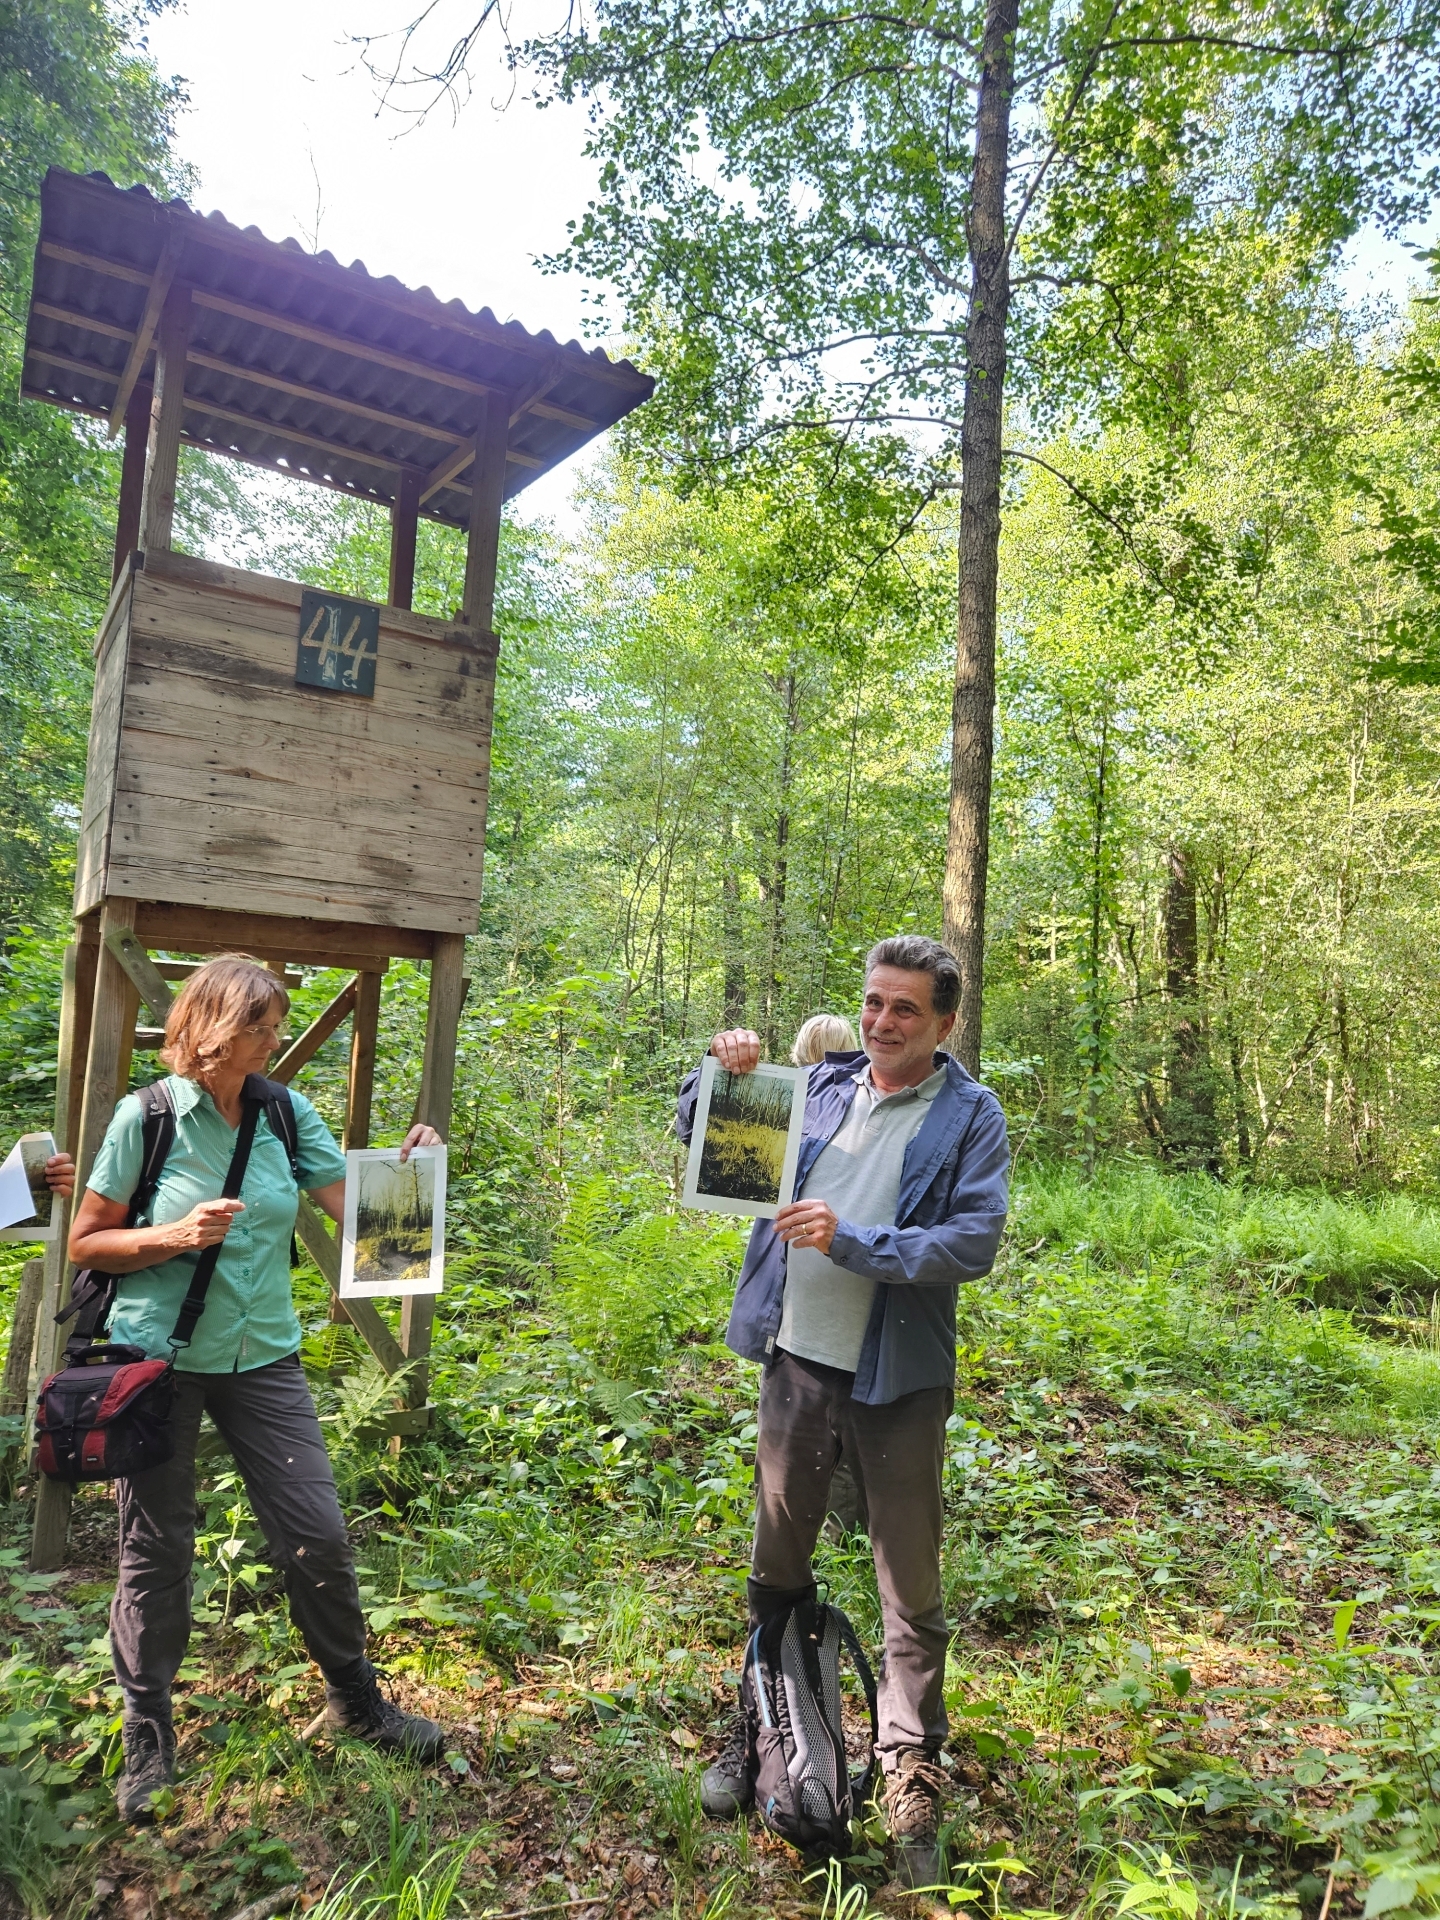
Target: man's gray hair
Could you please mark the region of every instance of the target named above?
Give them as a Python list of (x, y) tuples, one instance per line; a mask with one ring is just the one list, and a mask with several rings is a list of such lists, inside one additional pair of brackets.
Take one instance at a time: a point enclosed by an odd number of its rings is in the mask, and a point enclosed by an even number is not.
[(923, 935), (901, 935), (882, 940), (871, 949), (866, 960), (866, 978), (878, 966), (888, 966), (904, 970), (928, 973), (931, 978), (932, 1007), (935, 1013), (942, 1015), (953, 1013), (958, 1007), (960, 991), (960, 971), (956, 958), (942, 943)]

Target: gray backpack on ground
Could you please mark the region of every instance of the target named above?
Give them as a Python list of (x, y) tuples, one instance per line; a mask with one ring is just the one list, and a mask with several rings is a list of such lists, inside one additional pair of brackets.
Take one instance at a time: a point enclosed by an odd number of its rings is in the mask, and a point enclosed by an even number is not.
[[(844, 1857), (851, 1852), (850, 1821), (860, 1814), (870, 1793), (875, 1764), (874, 1745), (878, 1729), (876, 1685), (850, 1621), (841, 1610), (808, 1598), (772, 1617), (754, 1630), (747, 1647), (740, 1689), (755, 1763), (755, 1805), (765, 1825), (810, 1857)], [(840, 1656), (848, 1654), (864, 1690), (871, 1725), (867, 1762), (852, 1773), (847, 1758), (841, 1714)]]

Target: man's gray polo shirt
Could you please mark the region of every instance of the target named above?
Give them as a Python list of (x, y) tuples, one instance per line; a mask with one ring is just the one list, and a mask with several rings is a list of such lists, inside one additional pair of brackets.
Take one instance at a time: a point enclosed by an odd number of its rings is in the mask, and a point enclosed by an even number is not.
[[(825, 1200), (840, 1220), (859, 1226), (894, 1224), (906, 1149), (947, 1078), (942, 1066), (917, 1086), (882, 1096), (873, 1086), (869, 1062), (856, 1076), (856, 1093), (844, 1124), (820, 1154), (797, 1198)], [(782, 1320), (776, 1344), (788, 1352), (849, 1372), (856, 1370), (877, 1282), (841, 1268), (815, 1248), (791, 1245), (788, 1250)]]

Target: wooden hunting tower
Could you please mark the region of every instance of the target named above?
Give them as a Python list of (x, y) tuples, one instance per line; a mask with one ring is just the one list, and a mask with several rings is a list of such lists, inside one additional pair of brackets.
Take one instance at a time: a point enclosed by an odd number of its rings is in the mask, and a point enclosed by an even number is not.
[[(85, 1177), (128, 1076), (133, 1047), (156, 1046), (171, 990), (206, 954), (248, 950), (273, 966), (345, 966), (354, 977), (271, 1071), (289, 1080), (347, 1017), (353, 1024), (345, 1145), (368, 1143), (382, 974), (394, 956), (430, 962), (428, 1025), (416, 1115), (448, 1134), (465, 933), (475, 931), (480, 900), (496, 643), (491, 631), (502, 503), (648, 398), (653, 383), (632, 366), (370, 274), (138, 190), (52, 168), (45, 181), (21, 392), (104, 421), (125, 436), (112, 594), (96, 640), (95, 688), (76, 883), (76, 933), (65, 964), (55, 1131)], [(388, 507), (392, 526), (388, 604), (381, 607), (172, 551), (177, 452), (185, 443)], [(396, 1334), (368, 1301), (342, 1308), (388, 1371), (413, 1367), (390, 1426), (396, 1436), (426, 1428), (431, 1297), (407, 1299)], [(449, 619), (411, 612), (418, 518), (468, 531), (463, 597)], [(33, 1563), (59, 1564), (69, 1507), (64, 1489), (43, 1483)], [(47, 1369), (54, 1349), (53, 1313), (65, 1271), (63, 1236), (47, 1257), (34, 1366)], [(334, 1287), (338, 1250), (314, 1211), (302, 1200), (301, 1236)]]

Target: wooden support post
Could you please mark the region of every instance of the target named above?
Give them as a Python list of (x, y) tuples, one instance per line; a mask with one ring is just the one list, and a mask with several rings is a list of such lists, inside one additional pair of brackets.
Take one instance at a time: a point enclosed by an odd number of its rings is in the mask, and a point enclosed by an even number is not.
[(506, 396), (492, 392), (485, 401), (485, 419), (476, 437), (474, 462), (471, 478), (471, 505), (462, 618), (474, 631), (487, 632), (492, 628), (509, 425), (509, 402)]
[(158, 329), (155, 381), (141, 522), (140, 545), (146, 550), (168, 550), (171, 546), (179, 447), (183, 424), (183, 403), (187, 348), (191, 319), (191, 301), (188, 287), (172, 287), (164, 305)]
[[(76, 1155), (77, 1167), (76, 1193), (81, 1193), (125, 1082), (119, 1076), (128, 1066), (138, 994), (104, 938), (115, 930), (134, 929), (135, 901), (115, 898), (103, 903), (99, 945), (69, 949), (62, 984), (60, 1048), (54, 1133)], [(37, 1491), (30, 1564), (34, 1571), (52, 1571), (63, 1564), (72, 1490), (65, 1484), (41, 1478)], [(59, 1205), (58, 1235), (47, 1256), (42, 1310), (46, 1315), (36, 1347), (40, 1369), (50, 1372), (64, 1339), (54, 1322), (67, 1263), (65, 1248), (71, 1208)], [(93, 955), (93, 995), (85, 1042), (80, 1045), (82, 1024), (78, 989), (90, 967), (79, 964), (84, 953)], [(83, 1098), (72, 1107), (77, 1053), (83, 1064)]]
[(133, 391), (138, 382), (169, 293), (183, 244), (173, 228), (165, 238), (155, 270), (149, 284), (146, 301), (118, 383), (109, 419), (109, 438), (113, 439), (118, 432), (123, 418), (128, 418), (128, 405)]
[(360, 972), (352, 1031), (352, 1041), (343, 1147), (345, 1151), (367, 1148), (369, 1144), (377, 1051), (382, 979), (380, 972)]
[(132, 391), (125, 415), (125, 435), (118, 502), (117, 525), (112, 581), (117, 580), (139, 544), (142, 503), (153, 389), (149, 381), (140, 381)]
[(420, 496), (425, 477), (421, 469), (406, 467), (401, 469), (396, 499), (392, 507), (392, 531), (388, 605), (407, 610), (412, 609)]
[[(431, 964), (426, 1036), (418, 1117), (448, 1139), (452, 1112), (456, 1046), (463, 995), (464, 935), (436, 933)], [(435, 1295), (417, 1294), (403, 1298), (400, 1343), (407, 1360), (414, 1366), (406, 1385), (408, 1405), (417, 1409), (427, 1404), (429, 1377), (428, 1361), (435, 1308)]]
[(34, 1350), (38, 1314), (42, 1297), (45, 1262), (42, 1257), (24, 1263), (12, 1321), (10, 1341), (0, 1388), (0, 1413), (12, 1415), (24, 1412), (28, 1406), (32, 1358)]

